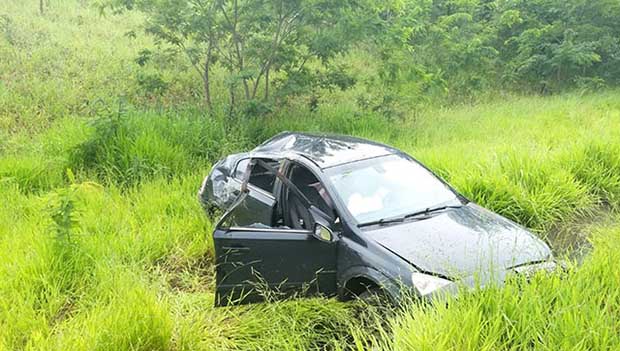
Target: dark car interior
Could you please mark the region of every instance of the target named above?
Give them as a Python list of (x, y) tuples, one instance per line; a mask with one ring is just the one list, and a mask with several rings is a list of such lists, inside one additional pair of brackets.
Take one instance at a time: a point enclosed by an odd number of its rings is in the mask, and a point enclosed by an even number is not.
[[(273, 194), (276, 176), (270, 171), (260, 164), (255, 164), (251, 171), (249, 182), (250, 184), (263, 190), (269, 193), (269, 194)], [(279, 168), (278, 162), (275, 161), (271, 162), (267, 162), (271, 167), (275, 169)]]
[[(329, 216), (331, 221), (335, 219), (333, 206), (328, 205), (331, 201), (322, 185), (314, 175), (304, 167), (295, 164), (290, 171), (290, 180), (301, 192), (309, 201), (324, 213)], [(287, 215), (284, 216), (285, 224), (291, 228), (311, 230), (314, 225), (314, 221), (308, 209), (298, 194), (290, 189), (285, 189), (285, 198), (284, 211)]]
[[(245, 226), (261, 228), (273, 228), (307, 230), (313, 230), (314, 221), (307, 207), (306, 202), (294, 191), (282, 186), (282, 193), (275, 193), (276, 177), (271, 170), (280, 168), (281, 162), (274, 160), (266, 160), (268, 168), (258, 162), (252, 166), (248, 182), (253, 188), (257, 188), (270, 195), (268, 197), (258, 193), (251, 193), (234, 211), (230, 219), (235, 226)], [(303, 166), (293, 165), (287, 173), (290, 181), (296, 186), (306, 199), (324, 213), (332, 222), (335, 218), (335, 212), (331, 205), (331, 200), (322, 185), (313, 173)], [(247, 162), (240, 162), (237, 168), (242, 167), (247, 167)], [(285, 201), (277, 201), (282, 198)]]

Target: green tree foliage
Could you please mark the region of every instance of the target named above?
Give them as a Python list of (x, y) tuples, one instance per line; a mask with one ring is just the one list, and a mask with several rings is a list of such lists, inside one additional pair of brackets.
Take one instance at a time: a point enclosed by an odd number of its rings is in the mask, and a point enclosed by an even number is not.
[(580, 0), (447, 0), (422, 2), (413, 0), (414, 5), (422, 4), (422, 11), (418, 11), (419, 30), (412, 31), (406, 46), (412, 53), (411, 63), (419, 70), (431, 73), (444, 82), (455, 93), (469, 94), (496, 87), (514, 90), (526, 90), (546, 92), (583, 84), (599, 83), (616, 84), (620, 81), (619, 63), (620, 53), (620, 3), (613, 0), (592, 1)]
[[(203, 79), (206, 105), (212, 107), (212, 71), (216, 65), (224, 69), (226, 74), (223, 79), (227, 88), (230, 107), (242, 102), (255, 111), (265, 107), (260, 105), (269, 101), (272, 95), (282, 97), (308, 89), (310, 83), (346, 88), (353, 84), (341, 68), (330, 64), (334, 57), (347, 51), (356, 37), (360, 37), (364, 27), (354, 28), (363, 9), (353, 1), (299, 0), (183, 0), (121, 0), (113, 3), (114, 8), (138, 9), (147, 15), (146, 31), (159, 40), (173, 45), (188, 56), (193, 66)], [(308, 67), (309, 61), (314, 63), (313, 70)], [(316, 69), (317, 65), (324, 69)]]
[[(482, 92), (502, 90), (525, 92), (548, 93), (574, 87), (587, 89), (620, 84), (620, 3), (615, 0), (587, 1), (583, 0), (393, 0), (382, 2), (371, 0), (349, 0), (336, 2), (323, 0), (112, 0), (113, 8), (138, 9), (147, 15), (146, 31), (162, 42), (169, 44), (186, 54), (203, 80), (206, 105), (212, 106), (212, 71), (227, 92), (227, 106), (242, 106), (254, 115), (269, 112), (274, 104), (286, 102), (293, 97), (304, 95), (311, 110), (317, 106), (321, 89), (347, 89), (357, 84), (363, 88), (357, 97), (358, 105), (391, 117), (438, 97), (452, 101), (474, 98)], [(367, 76), (352, 76), (346, 66), (352, 48), (363, 55), (372, 68)], [(167, 83), (152, 75), (140, 81), (143, 86), (161, 94)], [(143, 54), (137, 61), (142, 65), (150, 59)]]

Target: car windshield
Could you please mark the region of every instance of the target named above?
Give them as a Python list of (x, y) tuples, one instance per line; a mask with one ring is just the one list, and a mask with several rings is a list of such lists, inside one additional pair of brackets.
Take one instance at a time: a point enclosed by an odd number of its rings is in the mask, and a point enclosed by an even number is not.
[(399, 155), (390, 155), (347, 164), (334, 168), (330, 173), (330, 179), (334, 186), (338, 195), (359, 224), (398, 216), (402, 216), (429, 208), (458, 201), (455, 193), (429, 171), (414, 161)]

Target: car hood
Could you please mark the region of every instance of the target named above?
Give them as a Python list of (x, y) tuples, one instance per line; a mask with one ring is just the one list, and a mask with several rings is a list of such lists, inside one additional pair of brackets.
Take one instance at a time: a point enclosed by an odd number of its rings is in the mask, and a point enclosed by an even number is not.
[(465, 206), (440, 213), (426, 219), (372, 229), (365, 231), (369, 236), (385, 248), (393, 252), (424, 272), (437, 274), (455, 279), (480, 275), (482, 280), (488, 280), (490, 272), (502, 272), (509, 268), (550, 259), (552, 254), (548, 246), (524, 228), (505, 218), (472, 203)]

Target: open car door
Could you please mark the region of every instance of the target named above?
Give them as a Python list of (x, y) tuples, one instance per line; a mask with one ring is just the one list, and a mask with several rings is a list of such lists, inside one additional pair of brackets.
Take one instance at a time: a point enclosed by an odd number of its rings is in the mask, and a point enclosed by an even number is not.
[[(285, 165), (276, 170), (268, 160), (251, 159), (251, 172), (242, 185), (241, 194), (218, 223), (213, 234), (216, 257), (216, 306), (247, 303), (292, 296), (307, 296), (317, 294), (330, 296), (336, 294), (336, 268), (337, 248), (336, 237), (330, 237), (328, 241), (318, 239), (313, 228), (293, 228), (284, 224), (281, 218), (283, 192), (291, 191), (296, 193), (300, 192), (280, 171)], [(252, 183), (253, 175), (269, 174), (273, 181), (256, 181), (256, 185)], [(260, 184), (273, 184), (271, 191)], [(271, 206), (268, 210), (257, 208), (257, 206)], [(271, 218), (267, 218), (264, 213), (272, 213)], [(309, 208), (313, 206), (306, 202)]]

